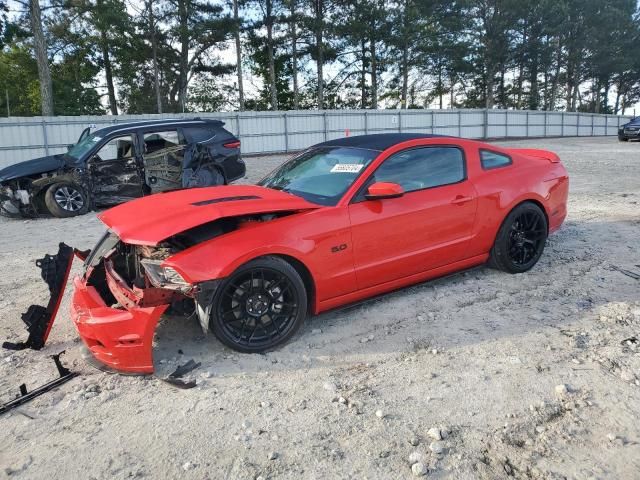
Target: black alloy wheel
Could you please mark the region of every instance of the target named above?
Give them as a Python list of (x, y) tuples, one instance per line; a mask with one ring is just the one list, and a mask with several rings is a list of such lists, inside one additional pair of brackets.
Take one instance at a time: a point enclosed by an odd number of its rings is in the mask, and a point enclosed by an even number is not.
[(264, 257), (248, 263), (241, 267), (221, 284), (215, 295), (210, 324), (211, 329), (224, 344), (238, 351), (249, 353), (256, 353), (271, 349), (287, 341), (296, 331), (303, 322), (307, 312), (307, 296), (304, 284), (299, 274), (289, 263), (278, 257)]
[(509, 242), (508, 247), (511, 260), (514, 264), (522, 267), (528, 265), (534, 258), (538, 257), (546, 237), (546, 229), (543, 231), (543, 221), (537, 212), (530, 210), (522, 213), (517, 217), (511, 227), (509, 234)]
[(536, 264), (543, 252), (548, 232), (548, 227), (545, 215), (538, 205), (527, 202), (518, 206), (508, 215), (500, 229), (491, 252), (491, 263), (499, 269), (511, 273), (520, 273), (529, 270)]

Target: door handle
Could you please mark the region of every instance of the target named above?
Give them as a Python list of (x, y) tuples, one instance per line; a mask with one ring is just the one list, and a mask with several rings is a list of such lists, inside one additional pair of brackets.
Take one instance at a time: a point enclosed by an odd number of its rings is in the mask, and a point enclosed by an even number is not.
[(451, 204), (458, 205), (462, 205), (469, 202), (473, 200), (473, 197), (458, 195), (451, 202)]

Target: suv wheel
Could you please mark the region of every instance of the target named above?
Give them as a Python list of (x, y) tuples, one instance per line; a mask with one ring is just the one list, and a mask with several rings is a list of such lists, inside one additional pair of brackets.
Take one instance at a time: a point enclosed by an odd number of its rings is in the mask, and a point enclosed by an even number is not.
[(74, 183), (65, 181), (53, 184), (46, 190), (44, 199), (47, 208), (53, 216), (62, 218), (75, 216), (86, 213), (88, 209), (88, 198), (83, 188)]

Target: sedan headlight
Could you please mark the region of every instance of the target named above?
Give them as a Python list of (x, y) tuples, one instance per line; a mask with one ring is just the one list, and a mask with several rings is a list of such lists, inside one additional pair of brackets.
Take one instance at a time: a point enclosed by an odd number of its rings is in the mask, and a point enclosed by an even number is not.
[(161, 267), (162, 260), (143, 259), (140, 263), (141, 263), (152, 285), (159, 288), (171, 289), (184, 291), (189, 290), (191, 286), (176, 270), (171, 267)]

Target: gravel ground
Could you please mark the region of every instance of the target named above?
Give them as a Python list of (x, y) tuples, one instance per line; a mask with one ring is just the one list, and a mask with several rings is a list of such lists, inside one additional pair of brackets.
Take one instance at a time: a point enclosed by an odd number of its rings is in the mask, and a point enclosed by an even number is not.
[[(192, 357), (203, 365), (191, 374), (199, 386), (181, 391), (153, 377), (132, 377), (103, 374), (84, 363), (80, 343), (68, 317), (68, 295), (45, 350), (2, 353), (0, 360), (0, 394), (6, 402), (23, 382), (32, 388), (53, 378), (56, 372), (48, 355), (66, 349), (66, 362), (82, 376), (0, 418), (0, 477), (32, 479), (67, 478), (225, 478), (229, 479), (370, 478), (529, 478), (640, 478), (640, 282), (613, 269), (613, 265), (640, 273), (640, 144), (618, 142), (616, 138), (568, 138), (499, 143), (554, 150), (561, 156), (571, 175), (570, 213), (564, 227), (550, 238), (540, 263), (530, 272), (513, 277), (484, 267), (402, 290), (356, 307), (312, 317), (288, 345), (267, 355), (242, 355), (226, 349), (213, 336), (203, 337), (195, 320), (169, 316), (159, 325), (154, 353), (158, 375), (165, 375)], [(0, 338), (16, 341), (26, 336), (19, 316), (30, 303), (46, 300), (46, 289), (33, 262), (63, 241), (82, 249), (92, 247), (102, 229), (94, 214), (72, 219), (0, 220)], [(253, 181), (282, 161), (284, 157), (248, 158), (249, 181)]]

